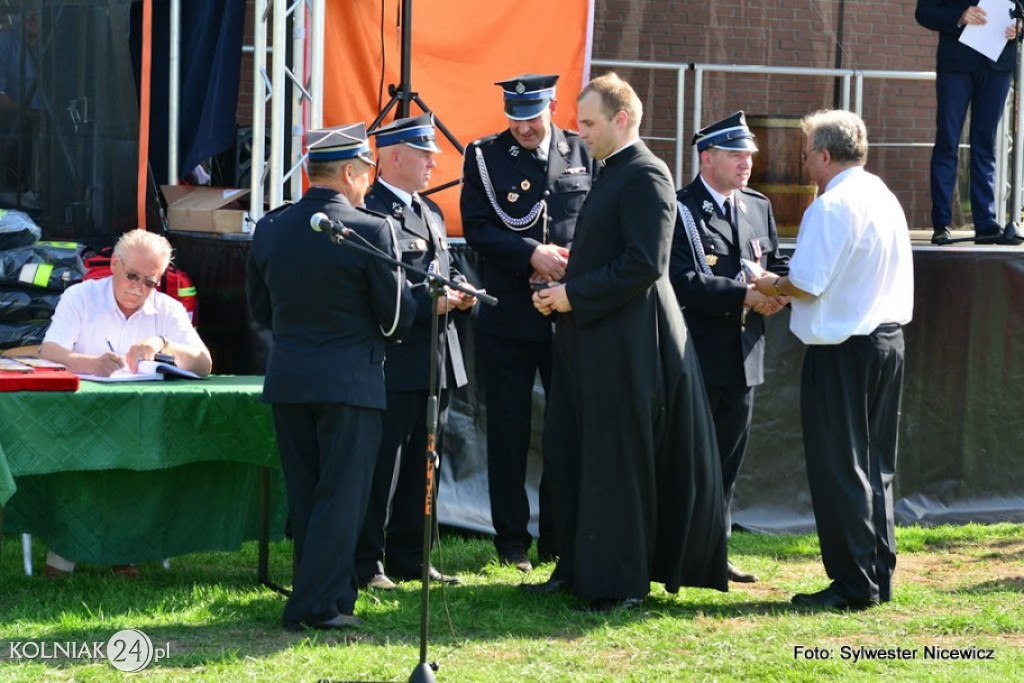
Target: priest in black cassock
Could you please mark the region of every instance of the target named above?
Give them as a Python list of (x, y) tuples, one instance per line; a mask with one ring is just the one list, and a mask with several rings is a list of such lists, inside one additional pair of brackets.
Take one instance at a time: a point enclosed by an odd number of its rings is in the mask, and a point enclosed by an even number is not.
[(577, 100), (580, 133), (593, 158), (605, 162), (581, 211), (564, 282), (535, 293), (534, 304), (543, 314), (557, 313), (553, 383), (545, 422), (544, 455), (558, 521), (560, 560), (547, 583), (524, 587), (531, 592), (570, 590), (591, 609), (600, 611), (636, 605), (649, 593), (651, 581), (661, 582), (673, 594), (682, 585), (727, 590), (726, 540), (721, 478), (713, 423), (694, 351), (669, 279), (668, 266), (676, 211), (674, 185), (667, 168), (638, 138), (643, 105), (632, 88), (613, 73), (591, 80)]

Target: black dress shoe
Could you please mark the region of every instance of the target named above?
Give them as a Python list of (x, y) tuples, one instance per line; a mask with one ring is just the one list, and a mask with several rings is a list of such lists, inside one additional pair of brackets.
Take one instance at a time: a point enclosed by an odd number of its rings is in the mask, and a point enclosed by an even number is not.
[[(433, 583), (443, 583), (451, 585), (458, 585), (462, 583), (461, 579), (455, 576), (443, 574), (431, 565), (428, 571), (429, 581)], [(422, 570), (410, 571), (393, 571), (389, 569), (393, 577), (403, 581), (422, 580)]]
[(522, 550), (508, 550), (510, 551), (499, 552), (499, 559), (501, 563), (514, 566), (521, 572), (526, 573), (532, 571), (533, 567), (526, 552)]
[(727, 562), (727, 568), (729, 581), (739, 583), (753, 583), (758, 581), (758, 577), (751, 573), (742, 571), (730, 562)]
[(284, 621), (283, 625), (286, 630), (293, 631), (299, 631), (307, 629), (324, 630), (337, 630), (360, 627), (363, 623), (363, 620), (352, 615), (340, 614), (330, 619), (325, 621), (311, 623), (307, 622)]
[(1001, 245), (1014, 246), (1019, 245), (1024, 242), (1024, 238), (1017, 236), (1015, 231), (1011, 234), (999, 230), (992, 232), (988, 231), (982, 232), (976, 232), (974, 242), (978, 245)]
[(538, 584), (521, 584), (520, 587), (525, 593), (540, 594), (544, 594), (570, 590), (572, 584), (567, 580), (555, 578), (549, 578), (546, 582)]
[(833, 588), (829, 587), (815, 593), (805, 594), (799, 593), (794, 595), (791, 602), (795, 605), (843, 610), (862, 610), (879, 604), (878, 599), (856, 600), (845, 597), (837, 593)]
[(931, 239), (931, 243), (937, 245), (945, 245), (953, 242), (952, 234), (948, 227), (934, 229)]
[(386, 574), (378, 573), (369, 578), (368, 580), (360, 582), (361, 587), (371, 589), (386, 591), (392, 591), (397, 589), (397, 584), (389, 578)]
[(580, 605), (573, 607), (578, 611), (605, 614), (618, 611), (630, 609), (643, 603), (643, 597), (628, 597), (626, 598), (616, 598), (598, 599), (586, 601)]

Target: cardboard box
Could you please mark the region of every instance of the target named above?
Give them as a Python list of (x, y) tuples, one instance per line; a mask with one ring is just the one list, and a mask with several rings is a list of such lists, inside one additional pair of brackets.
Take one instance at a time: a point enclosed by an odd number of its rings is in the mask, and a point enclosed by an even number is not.
[(178, 185), (161, 187), (168, 205), (167, 214), (169, 229), (173, 231), (207, 232), (218, 233), (251, 233), (252, 223), (248, 214), (249, 206), (248, 201), (249, 191), (244, 189)]

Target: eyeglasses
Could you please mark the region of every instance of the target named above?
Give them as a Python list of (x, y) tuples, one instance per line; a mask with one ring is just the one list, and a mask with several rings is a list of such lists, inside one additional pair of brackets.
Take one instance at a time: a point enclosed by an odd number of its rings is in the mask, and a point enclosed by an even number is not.
[(811, 149), (813, 150), (803, 150), (801, 153), (801, 158), (802, 162), (806, 162), (808, 157), (808, 154), (812, 152), (817, 151), (819, 151), (815, 149)]
[(143, 284), (147, 289), (153, 289), (157, 287), (159, 283), (157, 279), (144, 276), (132, 270), (130, 270), (125, 267), (125, 276), (130, 282)]

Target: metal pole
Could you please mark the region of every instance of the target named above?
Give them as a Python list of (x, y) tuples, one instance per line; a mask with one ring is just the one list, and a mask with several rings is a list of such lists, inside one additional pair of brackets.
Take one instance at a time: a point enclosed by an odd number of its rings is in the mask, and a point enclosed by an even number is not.
[(269, 171), (268, 180), (269, 186), (268, 202), (269, 208), (273, 209), (283, 204), (284, 153), (285, 123), (285, 107), (287, 46), (287, 7), (286, 0), (274, 0), (273, 7), (271, 49), (271, 85), (270, 114), (271, 146), (269, 158)]
[[(295, 80), (299, 83), (306, 84), (306, 62), (305, 57), (307, 41), (305, 3), (298, 3), (291, 12), (292, 28), (292, 60), (291, 68)], [(289, 166), (294, 167), (302, 153), (304, 112), (303, 107), (303, 90), (294, 83), (290, 86), (291, 94), (291, 157)], [(292, 172), (289, 168), (289, 180), (290, 196), (293, 201), (302, 195), (302, 178), (300, 173)]]
[(267, 87), (265, 79), (267, 56), (267, 26), (268, 0), (254, 0), (254, 40), (253, 63), (253, 107), (250, 176), (250, 217), (254, 222), (263, 216), (263, 204), (265, 176), (265, 142)]
[(181, 174), (179, 168), (180, 84), (181, 58), (181, 0), (171, 0), (170, 11), (168, 109), (168, 167), (167, 182), (171, 185), (177, 185)]

